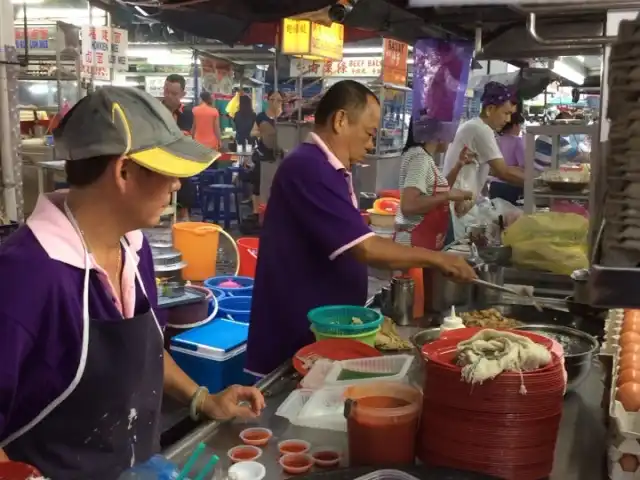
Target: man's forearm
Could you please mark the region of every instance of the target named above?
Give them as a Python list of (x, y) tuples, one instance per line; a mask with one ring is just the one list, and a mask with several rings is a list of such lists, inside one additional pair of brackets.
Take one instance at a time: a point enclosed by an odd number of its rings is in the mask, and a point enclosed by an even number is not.
[(405, 270), (411, 268), (426, 268), (434, 266), (436, 259), (442, 253), (422, 248), (412, 247), (401, 245), (390, 239), (378, 236), (371, 236), (353, 248), (355, 256), (363, 263), (378, 268), (384, 268), (392, 270)]
[(165, 349), (164, 356), (164, 392), (173, 398), (185, 404), (189, 403), (197, 391), (198, 386), (175, 362), (169, 353)]
[(492, 174), (501, 180), (510, 184), (518, 186), (524, 186), (524, 172), (521, 168), (508, 166), (503, 170), (499, 172), (492, 172)]

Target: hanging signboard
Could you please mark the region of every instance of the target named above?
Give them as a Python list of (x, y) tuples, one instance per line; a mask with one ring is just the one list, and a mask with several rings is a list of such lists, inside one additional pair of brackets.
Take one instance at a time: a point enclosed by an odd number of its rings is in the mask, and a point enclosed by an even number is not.
[(281, 52), (288, 55), (314, 60), (330, 59), (333, 60), (341, 60), (343, 55), (344, 33), (344, 26), (335, 22), (330, 26), (322, 25), (305, 20), (300, 20), (289, 18), (285, 18), (282, 23), (281, 36), (282, 36), (281, 47)]
[(383, 53), (382, 68), (383, 82), (398, 85), (406, 85), (407, 79), (408, 44), (391, 39), (385, 38), (383, 44)]
[(307, 77), (340, 77), (344, 78), (373, 77), (379, 77), (381, 73), (381, 68), (382, 62), (381, 58), (371, 57), (350, 57), (345, 58), (341, 61), (314, 61), (303, 59), (292, 59), (290, 66), (290, 77), (297, 77), (302, 76)]
[(15, 48), (24, 50), (27, 43), (30, 50), (55, 50), (55, 27), (42, 26), (40, 27), (31, 27), (27, 28), (26, 37), (25, 36), (24, 28), (19, 27), (15, 28)]
[(93, 78), (99, 80), (110, 80), (110, 69), (112, 68), (117, 71), (128, 71), (127, 51), (128, 41), (128, 32), (123, 29), (104, 27), (83, 26), (81, 34), (82, 44), (82, 56), (83, 76), (89, 77), (93, 71)]

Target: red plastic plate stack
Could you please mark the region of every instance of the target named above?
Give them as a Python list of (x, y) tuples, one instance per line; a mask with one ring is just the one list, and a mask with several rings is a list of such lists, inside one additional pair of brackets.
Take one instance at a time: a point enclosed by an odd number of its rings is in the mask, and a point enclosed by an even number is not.
[[(524, 373), (506, 372), (480, 385), (470, 385), (462, 380), (460, 367), (454, 363), (458, 343), (471, 337), (481, 329), (467, 328), (448, 333), (423, 348), (423, 356), (426, 361), (423, 409), (418, 442), (418, 457), (426, 464), (479, 472), (510, 480), (536, 480), (548, 477), (552, 470), (555, 446), (562, 412), (564, 388), (563, 367), (560, 358), (552, 353), (552, 363), (535, 371)], [(514, 331), (524, 336), (551, 349), (551, 343), (548, 338), (529, 332)], [(522, 384), (526, 389), (526, 394), (522, 394)]]

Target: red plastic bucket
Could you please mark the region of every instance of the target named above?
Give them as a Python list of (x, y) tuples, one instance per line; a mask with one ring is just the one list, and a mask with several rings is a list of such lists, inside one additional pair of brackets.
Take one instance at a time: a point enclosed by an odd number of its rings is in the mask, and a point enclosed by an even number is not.
[(255, 278), (255, 273), (257, 262), (257, 257), (259, 245), (259, 238), (251, 237), (244, 237), (237, 240), (237, 245), (239, 253), (240, 266), (238, 275), (253, 278)]

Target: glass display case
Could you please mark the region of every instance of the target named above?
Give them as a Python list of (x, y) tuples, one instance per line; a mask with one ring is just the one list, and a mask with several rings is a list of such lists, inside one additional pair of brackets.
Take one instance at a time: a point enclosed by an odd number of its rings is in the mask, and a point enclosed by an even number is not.
[(373, 91), (377, 93), (381, 104), (381, 120), (375, 141), (375, 150), (372, 154), (380, 156), (396, 154), (401, 153), (405, 143), (411, 114), (408, 100), (411, 93), (409, 88), (397, 85), (375, 83), (369, 86)]

